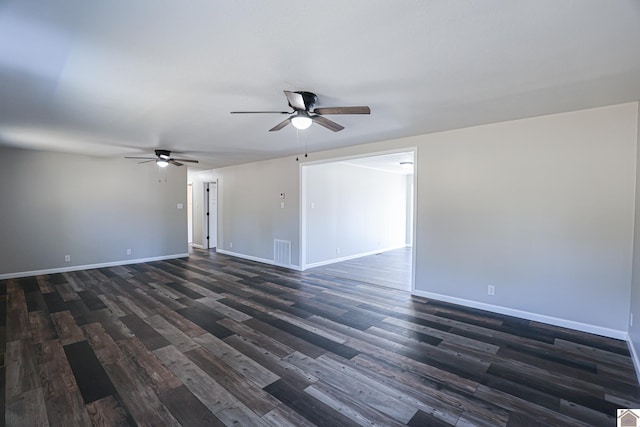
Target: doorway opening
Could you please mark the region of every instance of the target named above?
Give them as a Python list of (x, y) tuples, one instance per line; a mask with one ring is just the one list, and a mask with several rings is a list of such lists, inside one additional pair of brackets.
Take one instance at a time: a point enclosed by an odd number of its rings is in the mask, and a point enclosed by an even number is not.
[(415, 230), (415, 192), (416, 172), (414, 168), (415, 147), (396, 151), (374, 154), (363, 157), (338, 159), (301, 165), (300, 171), (301, 175), (301, 269), (317, 269), (323, 273), (354, 281), (363, 281), (405, 291), (413, 291), (414, 261), (413, 245)]
[(204, 193), (205, 197), (204, 206), (205, 209), (203, 233), (203, 242), (206, 249), (217, 248), (217, 219), (218, 215), (217, 206), (218, 193), (217, 188), (217, 181), (215, 182), (208, 182), (204, 183)]
[(193, 244), (193, 185), (188, 183), (187, 188), (187, 223), (188, 231), (188, 247), (191, 247)]

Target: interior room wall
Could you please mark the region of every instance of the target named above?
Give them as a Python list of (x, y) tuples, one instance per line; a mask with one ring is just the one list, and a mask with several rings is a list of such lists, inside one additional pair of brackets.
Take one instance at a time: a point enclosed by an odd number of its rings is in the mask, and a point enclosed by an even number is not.
[[(455, 130), (390, 141), (384, 141), (310, 154), (309, 163), (416, 147), (416, 195), (415, 293), (612, 336), (626, 337), (631, 287), (638, 102)], [(271, 259), (273, 237), (281, 235), (292, 241), (292, 265), (299, 262), (298, 200), (287, 199), (290, 211), (279, 211), (277, 194), (285, 187), (287, 194), (299, 194), (300, 176), (295, 159), (285, 158), (216, 170), (221, 177), (219, 201), (226, 204), (221, 232), (234, 234), (233, 239), (225, 235), (224, 249), (233, 241), (233, 252), (251, 257)], [(494, 297), (487, 294), (489, 284), (497, 288)]]
[[(14, 277), (40, 271), (78, 268), (82, 266), (132, 262), (138, 260), (185, 256), (187, 252), (186, 168), (165, 168), (161, 174), (155, 164), (140, 164), (126, 159), (108, 159), (1, 147), (0, 153), (3, 163), (0, 174), (0, 277)], [(70, 255), (71, 261), (65, 263), (65, 255)], [(177, 209), (177, 203), (183, 204), (183, 209)], [(131, 249), (131, 255), (127, 255), (126, 249)]]
[(407, 180), (405, 175), (398, 174), (342, 162), (311, 165), (305, 167), (306, 179), (306, 221), (307, 267), (325, 264), (338, 259), (344, 259), (406, 246), (407, 194)]
[[(631, 292), (629, 302), (629, 335), (630, 347), (632, 351), (636, 365), (636, 371), (640, 379), (640, 175), (639, 171), (636, 165), (635, 208), (634, 239), (633, 260), (632, 281)], [(637, 165), (640, 164), (640, 112), (639, 110), (636, 123), (637, 133)], [(635, 316), (633, 322), (630, 321), (632, 316)]]
[[(426, 295), (485, 304), (491, 308), (501, 307), (524, 317), (534, 314), (536, 319), (567, 319), (566, 325), (580, 329), (586, 325), (598, 325), (594, 332), (621, 335), (627, 328), (633, 234), (638, 104), (633, 103), (464, 129), (425, 136), (421, 145), (418, 164), (419, 173), (416, 289)], [(495, 296), (488, 296), (488, 285), (496, 286)]]
[[(299, 266), (299, 164), (293, 156), (278, 159), (205, 171), (195, 172), (189, 175), (193, 179), (194, 221), (194, 243), (201, 244), (201, 233), (203, 221), (204, 182), (218, 181), (218, 230), (217, 251), (265, 262), (274, 262), (274, 239), (291, 241), (291, 266)], [(280, 198), (280, 193), (284, 193), (284, 199)]]

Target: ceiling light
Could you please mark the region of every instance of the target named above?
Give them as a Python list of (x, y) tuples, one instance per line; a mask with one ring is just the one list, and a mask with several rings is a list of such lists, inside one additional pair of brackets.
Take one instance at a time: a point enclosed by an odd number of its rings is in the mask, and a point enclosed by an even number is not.
[(310, 127), (312, 123), (312, 118), (308, 116), (309, 115), (305, 112), (300, 111), (290, 119), (292, 125), (297, 129), (302, 130), (306, 129)]
[(414, 163), (410, 161), (402, 161), (404, 162), (400, 162), (400, 166), (404, 169), (410, 169), (412, 168)]
[(169, 163), (166, 160), (162, 159), (157, 159), (156, 162), (157, 166), (162, 167), (162, 168), (167, 167)]

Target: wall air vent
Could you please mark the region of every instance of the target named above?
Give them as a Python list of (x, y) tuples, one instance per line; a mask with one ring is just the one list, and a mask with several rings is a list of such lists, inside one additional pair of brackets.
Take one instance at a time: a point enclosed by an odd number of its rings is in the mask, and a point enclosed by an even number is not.
[(291, 265), (291, 241), (282, 240), (274, 239), (274, 262), (276, 265), (287, 266), (287, 267)]

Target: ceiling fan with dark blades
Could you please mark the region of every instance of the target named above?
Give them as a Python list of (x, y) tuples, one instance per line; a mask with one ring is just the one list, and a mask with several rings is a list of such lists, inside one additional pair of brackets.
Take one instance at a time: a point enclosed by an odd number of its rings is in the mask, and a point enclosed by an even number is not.
[(334, 107), (314, 108), (317, 102), (317, 95), (311, 92), (301, 91), (294, 92), (284, 90), (288, 104), (294, 111), (232, 111), (231, 114), (282, 114), (291, 115), (289, 117), (272, 128), (268, 131), (279, 131), (290, 123), (298, 129), (306, 129), (314, 122), (334, 132), (344, 130), (343, 126), (323, 116), (326, 115), (351, 114), (370, 114), (370, 108), (366, 106)]
[(165, 167), (171, 164), (177, 166), (181, 166), (184, 164), (181, 162), (195, 163), (199, 163), (198, 160), (185, 159), (179, 158), (171, 158), (171, 152), (167, 150), (157, 149), (156, 148), (155, 153), (156, 157), (132, 157), (128, 156), (124, 158), (133, 159), (144, 160), (137, 163), (146, 163), (150, 162), (155, 161), (157, 165), (161, 167)]

